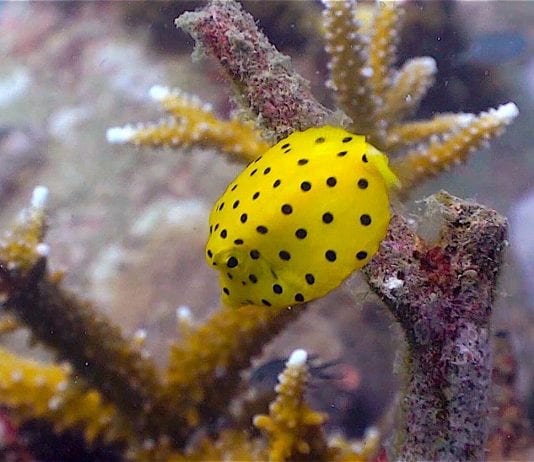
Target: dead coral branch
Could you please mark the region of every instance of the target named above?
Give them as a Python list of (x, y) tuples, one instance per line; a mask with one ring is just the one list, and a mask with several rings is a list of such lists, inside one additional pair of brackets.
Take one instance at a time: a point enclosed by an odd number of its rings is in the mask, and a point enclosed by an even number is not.
[(436, 244), (428, 243), (419, 238), (402, 217), (397, 216), (392, 220), (387, 238), (383, 242), (379, 252), (368, 265), (365, 270), (371, 286), (385, 302), (404, 330), (408, 344), (406, 363), (407, 371), (401, 406), (403, 424), (398, 426), (394, 459), (408, 460), (483, 460), (487, 434), (488, 394), (491, 377), (490, 342), (490, 319), (497, 276), (506, 242), (507, 221), (494, 211), (471, 202), (460, 200), (442, 191), (428, 199), (428, 206), (438, 211), (443, 221), (440, 239)]
[(197, 53), (201, 51), (216, 58), (236, 89), (238, 101), (252, 113), (265, 139), (274, 143), (296, 130), (303, 130), (310, 127), (324, 125), (332, 119), (333, 113), (315, 100), (308, 87), (308, 83), (292, 69), (289, 58), (279, 52), (259, 30), (252, 16), (244, 11), (239, 3), (232, 0), (214, 0), (201, 10), (185, 13), (176, 20), (176, 25), (192, 35), (196, 41)]

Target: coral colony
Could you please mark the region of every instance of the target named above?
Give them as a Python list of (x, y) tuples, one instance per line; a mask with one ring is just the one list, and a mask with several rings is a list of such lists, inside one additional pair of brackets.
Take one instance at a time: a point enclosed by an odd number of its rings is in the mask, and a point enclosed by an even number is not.
[[(118, 460), (153, 461), (218, 460), (301, 460), (356, 461), (375, 460), (381, 441), (376, 431), (358, 444), (324, 434), (325, 416), (310, 409), (304, 399), (308, 375), (307, 352), (298, 349), (291, 355), (276, 387), (277, 397), (263, 415), (246, 415), (234, 421), (248, 424), (214, 429), (209, 425), (229, 412), (228, 404), (239, 389), (240, 373), (272, 338), (307, 308), (306, 303), (290, 307), (241, 306), (236, 308), (222, 307), (201, 325), (195, 325), (190, 314), (181, 309), (184, 338), (171, 344), (168, 367), (161, 372), (139, 349), (139, 339), (128, 339), (104, 314), (62, 287), (61, 275), (50, 270), (47, 265), (46, 222), (46, 188), (36, 187), (31, 203), (0, 242), (0, 290), (2, 294), (2, 333), (26, 325), (35, 339), (57, 353), (58, 364), (41, 364), (0, 348), (0, 400), (18, 424), (36, 420), (47, 423), (56, 434), (71, 430), (80, 433), (87, 447), (112, 447)], [(355, 17), (355, 1), (324, 1), (324, 29), (330, 76), (327, 85), (334, 93), (338, 108), (335, 112), (320, 105), (310, 93), (306, 81), (292, 69), (289, 58), (280, 54), (258, 29), (253, 18), (234, 0), (214, 0), (197, 12), (183, 14), (175, 23), (196, 38), (197, 52), (215, 57), (234, 88), (241, 110), (239, 117), (221, 121), (204, 102), (178, 91), (155, 86), (150, 94), (170, 115), (160, 122), (108, 129), (108, 141), (143, 146), (212, 146), (240, 161), (250, 161), (293, 132), (332, 124), (366, 136), (371, 143), (391, 157), (391, 168), (399, 178), (404, 194), (418, 183), (466, 159), (469, 154), (503, 131), (519, 112), (513, 102), (479, 114), (436, 114), (431, 120), (406, 122), (431, 84), (437, 66), (431, 57), (409, 59), (400, 69), (394, 69), (396, 42), (402, 22), (402, 6), (392, 2), (377, 6), (370, 36), (366, 36)], [(369, 284), (404, 329), (407, 345), (398, 419), (392, 440), (387, 444), (389, 460), (482, 460), (485, 453), (490, 375), (489, 323), (496, 279), (506, 238), (506, 220), (491, 209), (441, 193), (428, 198), (428, 207), (441, 214), (441, 235), (435, 243), (424, 242), (405, 218), (394, 213), (379, 250), (363, 270)]]

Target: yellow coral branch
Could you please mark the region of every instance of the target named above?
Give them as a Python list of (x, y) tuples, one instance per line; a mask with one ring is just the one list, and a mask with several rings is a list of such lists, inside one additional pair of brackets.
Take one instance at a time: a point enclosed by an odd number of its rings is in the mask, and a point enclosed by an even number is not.
[(131, 434), (131, 430), (118, 418), (116, 409), (113, 405), (103, 403), (100, 394), (94, 390), (85, 391), (79, 386), (73, 385), (71, 381), (71, 371), (69, 367), (43, 364), (23, 358), (0, 348), (0, 393), (2, 397), (2, 404), (10, 408), (16, 417), (22, 421), (37, 418), (43, 418), (54, 425), (57, 431), (75, 428), (82, 429), (86, 438), (90, 442), (101, 436), (108, 442), (121, 440), (125, 440), (126, 436)]
[(517, 116), (518, 112), (517, 106), (513, 103), (509, 103), (482, 113), (461, 129), (449, 135), (445, 135), (443, 140), (431, 141), (428, 146), (421, 146), (409, 152), (401, 158), (393, 161), (392, 168), (398, 176), (403, 186), (408, 188), (425, 179), (431, 177), (455, 164), (463, 162), (469, 154), (484, 144), (490, 139), (500, 134), (504, 128)]
[(328, 449), (320, 427), (325, 421), (325, 415), (311, 410), (304, 401), (304, 397), (309, 374), (306, 363), (307, 355), (304, 350), (297, 350), (292, 353), (286, 365), (286, 368), (279, 378), (279, 383), (276, 388), (277, 398), (270, 406), (270, 415), (259, 415), (254, 418), (254, 425), (268, 435), (269, 441), (269, 461), (282, 462), (288, 460), (308, 460), (313, 461), (328, 460)]
[(272, 309), (250, 305), (237, 308), (224, 307), (213, 314), (211, 318), (184, 338), (183, 343), (172, 344), (167, 375), (169, 399), (183, 412), (190, 427), (197, 427), (200, 422), (209, 420), (214, 414), (225, 409), (240, 380), (239, 372), (244, 368), (249, 366), (252, 357), (261, 352), (262, 346), (305, 309), (306, 305), (301, 305), (290, 308)]
[(2, 243), (0, 241), (0, 261), (9, 262), (9, 267), (3, 269), (11, 271), (16, 270), (22, 272), (29, 270), (35, 263), (40, 258), (48, 254), (48, 246), (42, 242), (46, 229), (46, 220), (45, 207), (48, 195), (48, 189), (39, 185), (33, 192), (30, 206), (22, 211), (19, 215), (17, 221), (11, 230), (3, 235)]
[(211, 437), (204, 437), (198, 441), (184, 453), (173, 450), (169, 446), (164, 443), (159, 443), (153, 448), (148, 449), (144, 448), (134, 452), (130, 455), (129, 460), (136, 462), (183, 462), (228, 461), (262, 461), (267, 460), (266, 448), (264, 442), (257, 438), (252, 438), (247, 432), (232, 430), (224, 430), (215, 439)]
[(47, 269), (48, 246), (43, 242), (45, 217), (44, 207), (47, 194), (46, 188), (39, 187), (34, 190), (30, 207), (22, 212), (14, 229), (4, 235), (0, 242), (0, 288), (3, 298), (2, 308), (31, 329), (34, 338), (55, 350), (61, 359), (68, 360), (72, 367), (90, 384), (134, 422), (138, 433), (150, 436), (157, 434), (173, 434), (176, 442), (181, 435), (182, 422), (180, 417), (169, 408), (163, 398), (163, 388), (154, 364), (142, 355), (137, 346), (124, 337), (120, 329), (116, 326), (101, 312), (62, 288), (56, 276), (50, 276)]
[(386, 92), (384, 98), (384, 105), (381, 112), (383, 117), (391, 124), (407, 116), (417, 108), (421, 100), (432, 85), (434, 81), (434, 76), (437, 70), (435, 60), (430, 57), (419, 57), (408, 60), (397, 73), (391, 86)]
[(376, 110), (376, 102), (371, 92), (369, 81), (371, 70), (367, 65), (367, 38), (360, 33), (361, 26), (354, 16), (356, 4), (356, 0), (322, 0), (325, 7), (323, 14), (324, 34), (326, 42), (325, 49), (331, 58), (328, 66), (330, 73), (330, 78), (327, 82), (327, 86), (334, 90), (337, 103), (352, 120), (351, 130), (357, 133), (367, 133), (373, 129), (373, 115)]
[(400, 20), (403, 10), (394, 2), (388, 2), (379, 4), (373, 26), (373, 30), (369, 47), (369, 62), (372, 72), (370, 78), (370, 82), (375, 95), (379, 96), (383, 96), (391, 85), (392, 69), (396, 56), (397, 43), (401, 26)]
[(431, 137), (457, 131), (472, 121), (476, 117), (472, 114), (464, 113), (453, 114), (449, 113), (439, 114), (428, 120), (409, 122), (392, 127), (388, 130), (387, 141), (388, 150), (394, 149), (412, 144), (419, 143)]
[(209, 105), (201, 102), (199, 98), (184, 93), (178, 90), (171, 90), (157, 86), (152, 88), (150, 94), (171, 116), (159, 122), (145, 125), (118, 127), (108, 129), (107, 136), (108, 141), (112, 143), (129, 143), (139, 146), (153, 146), (188, 147), (192, 145), (208, 146), (216, 148), (240, 160), (252, 161), (264, 152), (269, 146), (254, 129), (250, 123), (246, 123), (234, 118), (227, 120), (221, 120), (214, 115)]

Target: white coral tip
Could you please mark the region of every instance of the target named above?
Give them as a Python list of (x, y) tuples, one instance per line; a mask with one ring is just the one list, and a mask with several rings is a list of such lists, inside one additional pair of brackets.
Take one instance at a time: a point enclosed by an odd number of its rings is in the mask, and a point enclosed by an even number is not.
[(378, 438), (380, 435), (379, 429), (377, 427), (371, 426), (373, 427), (368, 427), (365, 431), (365, 440), (373, 439), (373, 440)]
[(36, 186), (33, 191), (31, 201), (31, 205), (33, 208), (42, 209), (45, 207), (48, 199), (49, 192), (47, 187), (43, 186)]
[(519, 113), (519, 110), (516, 104), (512, 102), (499, 106), (496, 110), (494, 114), (496, 117), (504, 123), (507, 124), (511, 123), (513, 119), (517, 117)]
[(159, 85), (155, 85), (150, 88), (149, 93), (150, 97), (154, 100), (157, 101), (161, 101), (168, 97), (169, 97), (170, 93), (171, 93), (168, 87), (166, 87)]
[(114, 127), (107, 129), (106, 134), (106, 138), (109, 144), (123, 144), (128, 142), (132, 140), (132, 138), (136, 135), (137, 131), (133, 126), (129, 125), (122, 127)]
[(427, 56), (423, 57), (416, 58), (418, 63), (426, 68), (428, 73), (431, 74), (435, 74), (437, 71), (437, 65), (436, 60), (432, 57)]
[(367, 78), (371, 78), (373, 75), (373, 69), (370, 67), (364, 67), (360, 70), (360, 74), (364, 77)]
[(464, 113), (462, 114), (458, 114), (457, 117), (457, 122), (461, 127), (465, 127), (466, 126), (474, 120), (476, 116), (474, 114), (470, 113)]
[(146, 340), (147, 336), (147, 332), (146, 329), (140, 328), (134, 332), (134, 340), (140, 343), (142, 343)]
[(306, 351), (302, 349), (298, 349), (293, 351), (289, 358), (287, 362), (287, 366), (290, 367), (297, 367), (301, 366), (305, 364), (307, 360), (307, 356), (308, 356)]

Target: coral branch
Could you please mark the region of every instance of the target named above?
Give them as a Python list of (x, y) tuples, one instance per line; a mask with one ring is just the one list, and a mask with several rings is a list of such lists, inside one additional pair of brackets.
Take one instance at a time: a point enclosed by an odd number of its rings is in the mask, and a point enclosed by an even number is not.
[(395, 457), (402, 460), (482, 460), (487, 435), (488, 393), (491, 372), (489, 323), (497, 275), (506, 243), (506, 220), (495, 212), (473, 203), (460, 200), (442, 192), (428, 200), (429, 208), (440, 212), (443, 223), (438, 243), (425, 242), (417, 236), (404, 219), (398, 216), (392, 219), (388, 235), (379, 252), (367, 266), (365, 272), (373, 289), (380, 295), (404, 329), (408, 344), (406, 363), (408, 371), (402, 399), (402, 421), (398, 427)]
[(518, 116), (518, 107), (513, 103), (509, 103), (482, 113), (456, 132), (444, 136), (443, 140), (434, 140), (427, 146), (421, 146), (409, 152), (401, 158), (393, 161), (392, 168), (399, 178), (404, 188), (410, 188), (419, 182), (444, 170), (455, 164), (463, 162), (471, 152), (477, 149), (491, 139), (502, 133), (503, 129), (513, 121)]
[(434, 82), (434, 76), (437, 71), (437, 66), (435, 60), (430, 57), (421, 57), (408, 60), (397, 73), (395, 77), (392, 85), (385, 94), (382, 112), (383, 116), (387, 119), (390, 124), (410, 115), (419, 106), (420, 102)]
[(83, 391), (81, 387), (72, 383), (70, 367), (65, 366), (47, 365), (24, 359), (5, 350), (0, 348), (0, 392), (2, 396), (2, 403), (10, 408), (21, 421), (39, 418), (43, 418), (52, 423), (57, 431), (76, 428), (82, 429), (87, 440), (92, 443), (97, 437), (103, 437), (107, 442), (114, 441), (125, 441), (127, 436), (131, 436), (131, 430), (126, 423), (119, 418), (113, 405), (103, 403), (100, 394), (94, 390)]
[(387, 141), (388, 149), (393, 149), (412, 144), (423, 142), (425, 139), (454, 132), (467, 125), (475, 119), (474, 114), (462, 113), (445, 113), (438, 114), (431, 119), (404, 123), (390, 128), (388, 132)]
[(307, 82), (291, 68), (290, 59), (278, 51), (258, 29), (253, 17), (244, 11), (239, 4), (233, 0), (213, 0), (205, 7), (199, 11), (185, 13), (176, 20), (176, 25), (192, 35), (196, 42), (198, 51), (202, 50), (217, 59), (238, 93), (238, 101), (251, 112), (265, 138), (273, 143), (285, 137), (294, 131), (322, 125), (332, 121), (333, 114), (314, 99), (309, 90)]
[(322, 433), (321, 426), (325, 420), (325, 416), (310, 409), (304, 401), (304, 396), (309, 374), (306, 363), (307, 355), (304, 350), (295, 350), (287, 362), (285, 371), (279, 376), (279, 383), (276, 388), (278, 396), (270, 406), (270, 414), (255, 416), (254, 425), (269, 435), (269, 460), (275, 462), (282, 462), (287, 460), (312, 461), (322, 461), (329, 460), (327, 444)]
[(210, 105), (201, 102), (199, 98), (184, 93), (176, 89), (172, 90), (155, 85), (150, 92), (151, 96), (160, 103), (170, 115), (167, 119), (163, 119), (158, 123), (131, 125), (110, 128), (107, 132), (107, 138), (109, 142), (118, 144), (129, 143), (139, 146), (153, 146), (188, 147), (192, 145), (207, 146), (218, 148), (223, 152), (241, 160), (252, 161), (265, 151), (269, 146), (250, 125), (237, 119), (223, 120), (218, 118), (213, 114)]
[(512, 337), (508, 331), (496, 331), (493, 337), (493, 356), (492, 387), (490, 400), (491, 406), (491, 411), (489, 419), (488, 460), (513, 460), (517, 458), (516, 451), (528, 447), (528, 436), (531, 430), (524, 406), (519, 397), (518, 389), (518, 382), (520, 366), (517, 360)]
[(222, 461), (264, 461), (268, 460), (267, 452), (264, 442), (258, 438), (251, 438), (249, 434), (240, 430), (224, 430), (215, 438), (205, 437), (196, 441), (192, 446), (188, 447), (187, 456), (181, 453), (173, 450), (161, 444), (157, 445), (153, 448), (141, 448), (131, 453), (128, 460), (135, 462), (191, 462)]
[(369, 82), (371, 70), (367, 65), (367, 48), (368, 38), (360, 33), (360, 25), (355, 16), (356, 0), (322, 0), (325, 7), (323, 11), (323, 20), (325, 31), (325, 49), (331, 58), (328, 64), (330, 76), (327, 86), (334, 90), (337, 103), (352, 120), (351, 129), (358, 133), (368, 133), (373, 129), (374, 115), (376, 111), (376, 100), (371, 93)]
[(182, 421), (161, 399), (161, 387), (153, 364), (144, 358), (133, 344), (124, 338), (119, 328), (103, 315), (61, 288), (58, 280), (47, 273), (46, 262), (47, 245), (43, 243), (45, 216), (44, 207), (45, 189), (36, 188), (32, 200), (32, 205), (20, 215), (18, 224), (4, 238), (0, 246), (0, 286), (4, 300), (3, 308), (29, 327), (36, 338), (56, 351), (61, 359), (68, 360), (76, 372), (86, 379), (89, 384), (99, 391), (132, 421), (133, 428), (147, 435), (157, 435), (169, 432), (178, 436)]
[(401, 17), (404, 11), (394, 2), (387, 2), (378, 5), (369, 47), (369, 66), (371, 71), (369, 81), (373, 97), (377, 105), (377, 110), (373, 118), (373, 129), (370, 135), (371, 139), (379, 148), (383, 148), (385, 144), (386, 132), (388, 125), (388, 119), (385, 113), (384, 101), (386, 95), (392, 84), (393, 68), (396, 58), (397, 44), (401, 27)]
[(251, 305), (238, 308), (223, 308), (216, 312), (208, 321), (185, 337), (184, 341), (171, 347), (168, 375), (168, 394), (187, 418), (188, 425), (193, 428), (204, 422), (210, 422), (227, 407), (229, 401), (237, 390), (237, 386), (240, 380), (239, 372), (249, 366), (252, 358), (261, 352), (264, 345), (301, 313), (305, 310), (306, 305), (299, 305), (291, 308), (271, 309)]
[(369, 61), (372, 71), (370, 82), (375, 95), (384, 95), (389, 88), (392, 82), (392, 70), (395, 63), (397, 46), (401, 24), (400, 18), (404, 11), (398, 6), (396, 2), (384, 2), (377, 7), (376, 15), (373, 26), (373, 30), (369, 47)]

